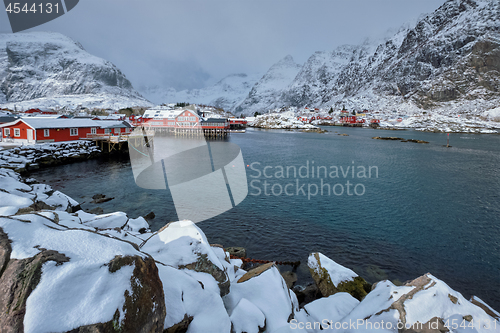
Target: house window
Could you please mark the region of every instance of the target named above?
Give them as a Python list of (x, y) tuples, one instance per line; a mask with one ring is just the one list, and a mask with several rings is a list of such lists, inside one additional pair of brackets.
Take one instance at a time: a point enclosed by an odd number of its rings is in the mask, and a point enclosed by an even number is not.
[(109, 134), (110, 133), (110, 129), (105, 129), (105, 134)]
[(114, 131), (115, 134), (119, 134), (120, 133), (120, 129), (119, 128), (115, 128)]
[(77, 136), (78, 134), (78, 129), (76, 128), (71, 128), (70, 131), (70, 136)]
[(50, 135), (50, 130), (48, 129), (44, 129), (44, 137), (49, 137)]
[(8, 137), (10, 134), (10, 129), (9, 128), (5, 128), (4, 131), (5, 137)]
[(96, 128), (91, 128), (91, 134), (96, 134), (97, 133)]
[(20, 129), (18, 128), (14, 128), (14, 137), (20, 137)]

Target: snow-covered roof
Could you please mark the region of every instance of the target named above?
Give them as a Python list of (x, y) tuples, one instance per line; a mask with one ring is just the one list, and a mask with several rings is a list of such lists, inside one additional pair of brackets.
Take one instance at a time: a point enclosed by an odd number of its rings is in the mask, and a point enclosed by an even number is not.
[(92, 122), (99, 124), (98, 125), (98, 127), (105, 128), (130, 128), (132, 127), (129, 122), (123, 121), (103, 120), (96, 120)]
[(122, 118), (126, 117), (126, 114), (110, 114), (106, 116), (98, 116), (96, 117), (102, 120), (118, 120)]
[(149, 109), (151, 110), (146, 110), (144, 113), (143, 118), (161, 118), (174, 119), (184, 111), (185, 110), (175, 110)]

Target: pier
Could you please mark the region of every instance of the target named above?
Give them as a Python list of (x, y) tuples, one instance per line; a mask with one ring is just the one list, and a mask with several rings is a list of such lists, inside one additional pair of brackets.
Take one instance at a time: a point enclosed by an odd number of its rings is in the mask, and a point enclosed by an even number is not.
[(129, 134), (112, 135), (110, 134), (89, 134), (86, 139), (89, 140), (94, 141), (99, 148), (104, 152), (110, 153), (114, 151), (119, 152), (128, 149), (128, 142)]

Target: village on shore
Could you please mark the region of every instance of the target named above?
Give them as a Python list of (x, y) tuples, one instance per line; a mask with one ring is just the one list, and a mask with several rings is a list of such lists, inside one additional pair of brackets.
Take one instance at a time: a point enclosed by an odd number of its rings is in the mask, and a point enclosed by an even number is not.
[(76, 112), (33, 109), (21, 111), (0, 109), (0, 145), (21, 145), (115, 137), (125, 138), (138, 126), (177, 132), (202, 131), (206, 136), (225, 137), (231, 132), (244, 133), (247, 126), (266, 129), (295, 129), (309, 131), (321, 131), (319, 126), (334, 126), (365, 127), (390, 130), (413, 129), (418, 131), (493, 134), (500, 132), (500, 108), (494, 109), (477, 116), (470, 114), (444, 114), (424, 111), (407, 115), (399, 114), (395, 111), (388, 112), (363, 110), (357, 111), (310, 108), (285, 108), (270, 110), (263, 114), (256, 113), (252, 116), (243, 116), (237, 117), (221, 109), (205, 105), (190, 105), (185, 102), (175, 104), (165, 104), (150, 108), (130, 108), (118, 110), (82, 111)]

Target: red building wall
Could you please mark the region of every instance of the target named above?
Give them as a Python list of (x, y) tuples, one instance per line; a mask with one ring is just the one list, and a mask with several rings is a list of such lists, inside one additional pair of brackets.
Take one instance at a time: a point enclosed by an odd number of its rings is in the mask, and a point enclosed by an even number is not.
[(37, 141), (42, 141), (47, 140), (56, 142), (65, 141), (69, 141), (78, 140), (81, 138), (86, 138), (87, 134), (91, 134), (91, 127), (87, 127), (83, 128), (77, 128), (77, 135), (71, 135), (71, 129), (69, 128), (52, 129), (48, 129), (48, 136), (45, 136), (45, 129), (37, 129)]
[[(70, 141), (88, 138), (90, 138), (92, 133), (91, 127), (81, 127), (77, 129), (77, 135), (71, 135), (71, 128), (49, 129), (49, 136), (45, 136), (45, 129), (37, 129), (37, 141), (52, 140), (55, 142), (66, 141)], [(107, 130), (99, 127), (95, 127), (96, 129), (95, 134), (102, 135), (108, 135), (106, 134), (117, 135), (128, 133), (126, 128), (115, 128)]]
[[(8, 137), (5, 132), (5, 128), (11, 129), (10, 130), (10, 138), (15, 139), (26, 140), (27, 138), (27, 132), (28, 130), (32, 130), (32, 128), (28, 126), (28, 125), (21, 121), (17, 123), (17, 124), (5, 127), (2, 128), (2, 135), (3, 139)], [(20, 129), (20, 136), (16, 136), (14, 135), (15, 133), (14, 129), (16, 129), (16, 128)]]

